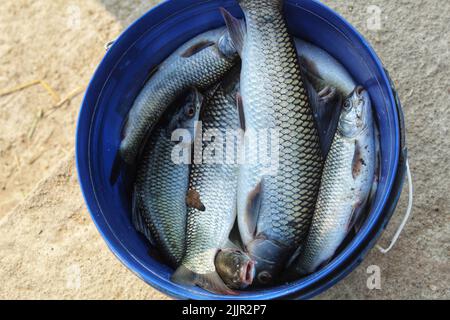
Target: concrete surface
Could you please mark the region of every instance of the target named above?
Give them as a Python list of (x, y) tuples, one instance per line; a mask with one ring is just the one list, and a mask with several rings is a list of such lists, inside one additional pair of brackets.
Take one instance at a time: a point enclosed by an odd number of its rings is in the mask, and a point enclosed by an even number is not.
[[(74, 171), (73, 154), (75, 122), (81, 99), (80, 93), (59, 106), (41, 86), (33, 86), (7, 95), (0, 96), (0, 156), (0, 299), (77, 299), (160, 299), (165, 297), (146, 285), (123, 266), (110, 252), (96, 230), (83, 203)], [(412, 217), (394, 250), (385, 256), (374, 249), (359, 268), (339, 284), (318, 298), (324, 299), (450, 299), (450, 273), (449, 156), (449, 105), (450, 85), (449, 66), (450, 2), (434, 0), (374, 0), (369, 3), (381, 9), (381, 29), (373, 30), (371, 9), (365, 0), (323, 1), (339, 12), (359, 29), (372, 44), (389, 70), (397, 86), (405, 111), (411, 167), (415, 186), (415, 203)], [(66, 1), (3, 0), (0, 11), (0, 91), (38, 79), (45, 80), (63, 99), (85, 86), (104, 53), (103, 44), (114, 38), (133, 20), (157, 1), (82, 0)], [(387, 245), (406, 208), (406, 199), (403, 195), (395, 217), (379, 243)], [(381, 272), (381, 289), (369, 290), (367, 267), (377, 265)]]

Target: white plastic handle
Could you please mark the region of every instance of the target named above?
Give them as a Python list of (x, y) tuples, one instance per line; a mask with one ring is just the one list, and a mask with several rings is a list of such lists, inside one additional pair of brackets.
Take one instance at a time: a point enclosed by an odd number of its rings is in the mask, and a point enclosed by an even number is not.
[(408, 160), (406, 162), (407, 177), (408, 181), (409, 196), (408, 205), (405, 216), (404, 216), (403, 220), (394, 236), (388, 248), (384, 248), (378, 245), (377, 246), (377, 247), (381, 253), (386, 254), (393, 249), (409, 219), (412, 211), (413, 203), (413, 186), (411, 173)]

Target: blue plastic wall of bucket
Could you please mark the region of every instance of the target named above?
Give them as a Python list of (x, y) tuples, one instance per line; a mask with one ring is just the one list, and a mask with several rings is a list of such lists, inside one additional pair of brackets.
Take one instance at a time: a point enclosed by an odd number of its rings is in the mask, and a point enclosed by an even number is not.
[(125, 181), (121, 180), (115, 185), (110, 184), (109, 179), (114, 159), (120, 143), (121, 128), (127, 113), (151, 70), (182, 44), (196, 35), (224, 24), (218, 9), (224, 6), (236, 16), (242, 17), (242, 13), (235, 0), (172, 0), (155, 7), (132, 25), (117, 39), (104, 58), (91, 81), (81, 109), (77, 131), (76, 157), (80, 184), (93, 220), (111, 250), (128, 268), (153, 287), (173, 297), (185, 299), (251, 299), (310, 298), (329, 288), (355, 268), (374, 245), (393, 213), (403, 185), (406, 155), (403, 120), (400, 104), (389, 78), (376, 54), (358, 32), (341, 17), (319, 2), (307, 0), (299, 1), (290, 0), (285, 2), (285, 13), (291, 33), (324, 49), (340, 61), (349, 71), (357, 82), (365, 86), (371, 94), (381, 134), (382, 159), (381, 164), (381, 179), (375, 202), (362, 229), (333, 260), (327, 267), (308, 277), (286, 285), (263, 290), (246, 292), (236, 297), (218, 296), (197, 288), (179, 286), (169, 280), (173, 270), (148, 256), (149, 245), (143, 237), (136, 232), (130, 221), (131, 202)]

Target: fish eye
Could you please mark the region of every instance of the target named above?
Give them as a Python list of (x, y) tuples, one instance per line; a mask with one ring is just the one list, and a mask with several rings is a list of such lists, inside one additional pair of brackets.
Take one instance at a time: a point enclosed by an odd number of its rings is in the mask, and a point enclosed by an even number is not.
[(195, 113), (195, 109), (193, 107), (189, 107), (187, 110), (186, 114), (188, 115), (186, 116), (193, 117)]
[(351, 108), (351, 104), (350, 101), (346, 100), (348, 101), (345, 101), (343, 108), (344, 106), (344, 109), (349, 110)]
[(265, 271), (263, 271), (258, 274), (258, 280), (263, 284), (268, 284), (272, 279), (272, 277), (269, 272)]

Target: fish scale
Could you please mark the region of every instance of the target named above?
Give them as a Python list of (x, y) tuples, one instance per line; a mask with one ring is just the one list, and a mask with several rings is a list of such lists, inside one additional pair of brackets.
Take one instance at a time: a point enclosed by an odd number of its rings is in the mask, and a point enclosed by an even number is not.
[[(277, 241), (293, 250), (304, 240), (311, 221), (318, 193), (323, 165), (320, 149), (319, 138), (301, 74), (296, 52), (280, 9), (280, 0), (241, 0), (239, 2), (245, 13), (247, 31), (242, 54), (241, 92), (243, 100), (246, 128), (254, 130), (273, 128), (279, 128), (279, 165), (277, 174), (273, 176), (263, 174), (263, 165), (245, 165), (240, 169), (238, 212), (240, 220), (240, 228), (246, 224), (245, 219), (249, 195), (262, 180), (263, 191), (257, 226), (256, 233)], [(257, 147), (250, 147), (249, 152), (250, 157), (258, 152)], [(247, 243), (252, 240), (247, 237)]]
[[(191, 170), (189, 187), (199, 193), (206, 210), (202, 212), (193, 208), (188, 209), (187, 233), (186, 238), (186, 254), (183, 260), (183, 265), (191, 271), (201, 275), (215, 272), (214, 259), (218, 250), (226, 245), (230, 231), (235, 219), (235, 211), (237, 176), (237, 164), (197, 164), (193, 163)], [(238, 117), (233, 95), (229, 93), (220, 86), (215, 93), (210, 95), (201, 117), (204, 132), (210, 129), (218, 129), (224, 136), (227, 129), (238, 129)], [(203, 151), (209, 144), (203, 142)]]
[(165, 130), (160, 128), (152, 135), (141, 160), (136, 179), (136, 197), (135, 204), (138, 210), (142, 213), (147, 226), (150, 230), (153, 239), (169, 261), (175, 265), (179, 265), (184, 253), (184, 247), (186, 212), (185, 192), (188, 189), (189, 165), (178, 165), (174, 163), (171, 158), (171, 152), (178, 143), (165, 136)]
[[(217, 43), (222, 36), (226, 36), (224, 28), (207, 32), (193, 39), (179, 49), (163, 63), (138, 95), (129, 113), (127, 123), (124, 129), (124, 137), (120, 146), (120, 155), (128, 164), (133, 164), (143, 142), (148, 133), (158, 121), (167, 107), (181, 94), (190, 87), (195, 87), (201, 90), (205, 90), (218, 81), (235, 65), (237, 57), (236, 53), (225, 54), (219, 50)], [(206, 40), (216, 43), (207, 47), (186, 59), (180, 55), (191, 46)]]

